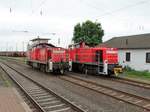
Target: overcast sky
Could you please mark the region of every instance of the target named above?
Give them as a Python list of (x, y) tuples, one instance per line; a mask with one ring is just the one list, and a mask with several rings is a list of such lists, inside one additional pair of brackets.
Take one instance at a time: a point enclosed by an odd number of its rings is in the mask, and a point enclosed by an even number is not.
[[(103, 42), (113, 37), (125, 35), (129, 35), (146, 33), (150, 33), (150, 0), (0, 0), (0, 50), (6, 50), (6, 45), (9, 50), (22, 50), (24, 42), (25, 47), (29, 40), (34, 38), (38, 36), (43, 37), (50, 38), (50, 42), (56, 45), (58, 45), (58, 38), (60, 38), (60, 45), (58, 46), (66, 47), (71, 43), (71, 39), (73, 35), (73, 27), (79, 22), (83, 22), (87, 20), (91, 20), (94, 22), (96, 21), (101, 23), (103, 28), (105, 32), (105, 36), (103, 38)], [(51, 33), (56, 33), (56, 35), (52, 35)], [(27, 31), (29, 32), (22, 32)]]

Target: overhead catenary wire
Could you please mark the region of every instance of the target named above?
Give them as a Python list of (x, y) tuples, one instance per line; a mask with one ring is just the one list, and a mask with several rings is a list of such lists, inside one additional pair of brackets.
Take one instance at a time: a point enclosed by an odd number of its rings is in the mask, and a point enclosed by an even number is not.
[[(140, 1), (130, 5), (125, 6), (115, 10), (108, 12), (106, 12), (104, 13), (99, 16), (100, 18), (104, 18), (105, 16), (112, 15), (115, 13), (120, 12), (125, 10), (129, 10), (131, 8), (141, 5), (146, 4), (146, 3), (150, 2), (149, 0), (142, 0), (144, 1)], [(85, 3), (85, 5), (87, 5), (89, 7), (93, 8), (98, 11), (100, 11), (100, 9), (99, 8), (92, 5), (91, 5), (84, 0), (80, 0), (80, 1)]]
[[(96, 20), (105, 18), (107, 16), (111, 16), (115, 14), (116, 13), (128, 10), (130, 10), (130, 9), (140, 5), (146, 4), (146, 3), (150, 2), (149, 0), (141, 0), (143, 1), (139, 1), (133, 4), (128, 5), (117, 9), (113, 10), (109, 12), (110, 11), (106, 12), (105, 12), (100, 15), (94, 18), (96, 18)], [(100, 8), (97, 7), (88, 3), (88, 2), (84, 0), (79, 0), (85, 3), (86, 6), (87, 4), (87, 6), (92, 8), (98, 11), (100, 11)], [(145, 29), (143, 25), (139, 25), (138, 24), (137, 29), (143, 31)], [(121, 19), (123, 18), (119, 18), (119, 20)]]
[(145, 4), (145, 3), (150, 2), (150, 1), (146, 0), (138, 2), (137, 3), (126, 6), (112, 11), (110, 12), (105, 13), (100, 16), (103, 16), (108, 15), (112, 15), (112, 14), (126, 10), (127, 10), (134, 7)]

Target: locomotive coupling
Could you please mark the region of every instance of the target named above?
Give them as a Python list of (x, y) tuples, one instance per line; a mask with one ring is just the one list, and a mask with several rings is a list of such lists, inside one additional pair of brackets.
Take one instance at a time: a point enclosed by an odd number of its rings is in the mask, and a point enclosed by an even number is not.
[(123, 72), (123, 68), (121, 67), (116, 67), (115, 69), (114, 67), (114, 72), (115, 76), (117, 76), (121, 73)]

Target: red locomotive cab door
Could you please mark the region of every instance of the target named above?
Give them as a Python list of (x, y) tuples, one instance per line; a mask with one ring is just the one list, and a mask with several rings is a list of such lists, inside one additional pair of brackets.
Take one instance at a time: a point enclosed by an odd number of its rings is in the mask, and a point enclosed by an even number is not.
[(96, 55), (95, 60), (98, 65), (98, 69), (96, 70), (98, 70), (98, 74), (107, 74), (105, 72), (105, 68), (108, 69), (105, 67), (103, 53), (104, 53), (103, 50), (98, 50), (94, 53), (97, 53), (95, 55), (95, 57)]
[(95, 61), (99, 63), (103, 63), (103, 50), (98, 50), (97, 49), (95, 57), (96, 55), (95, 60)]

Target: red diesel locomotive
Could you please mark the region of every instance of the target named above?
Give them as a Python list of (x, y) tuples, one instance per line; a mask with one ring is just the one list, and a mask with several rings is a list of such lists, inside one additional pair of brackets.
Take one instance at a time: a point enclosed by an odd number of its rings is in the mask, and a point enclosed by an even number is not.
[(69, 59), (70, 71), (75, 71), (79, 72), (79, 71), (83, 73), (98, 74), (111, 75), (116, 74), (114, 75), (118, 75), (118, 73), (122, 72), (122, 67), (118, 65), (118, 50), (115, 48), (97, 47), (89, 47), (84, 44), (86, 43), (80, 42), (82, 43), (70, 45), (69, 48)]
[(58, 47), (56, 47), (53, 45), (48, 43), (48, 40), (50, 39), (45, 39), (37, 38), (32, 40), (31, 39), (32, 43), (31, 45), (28, 45), (27, 56), (27, 64), (33, 67), (34, 68), (40, 69), (41, 71), (48, 72), (60, 72), (62, 75), (66, 69), (67, 71), (69, 66), (68, 63), (68, 51), (66, 49)]

